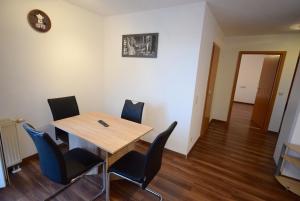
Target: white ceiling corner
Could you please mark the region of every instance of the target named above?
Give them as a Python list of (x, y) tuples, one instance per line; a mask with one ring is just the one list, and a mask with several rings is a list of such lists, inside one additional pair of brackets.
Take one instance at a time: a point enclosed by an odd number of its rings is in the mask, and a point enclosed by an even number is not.
[[(251, 35), (270, 34), (293, 33), (300, 33), (299, 31), (292, 31), (289, 27), (293, 24), (300, 23), (300, 0), (206, 0), (209, 6), (225, 34), (226, 35)], [(184, 4), (188, 4), (198, 2), (202, 2), (202, 0), (64, 0), (70, 3), (74, 4), (83, 8), (104, 16), (116, 15), (155, 9), (170, 7)]]

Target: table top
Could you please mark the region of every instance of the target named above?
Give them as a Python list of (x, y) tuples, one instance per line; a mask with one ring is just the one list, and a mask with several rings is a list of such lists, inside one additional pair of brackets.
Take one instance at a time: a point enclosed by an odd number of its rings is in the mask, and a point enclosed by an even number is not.
[[(147, 133), (153, 129), (151, 127), (126, 120), (119, 117), (115, 117), (104, 113), (96, 112), (92, 112), (56, 121), (52, 123), (54, 126), (71, 134), (81, 138), (89, 142), (94, 144), (100, 148), (111, 154), (115, 153), (126, 146), (140, 138)], [(109, 127), (105, 127), (98, 123), (98, 120), (102, 120), (109, 124)]]

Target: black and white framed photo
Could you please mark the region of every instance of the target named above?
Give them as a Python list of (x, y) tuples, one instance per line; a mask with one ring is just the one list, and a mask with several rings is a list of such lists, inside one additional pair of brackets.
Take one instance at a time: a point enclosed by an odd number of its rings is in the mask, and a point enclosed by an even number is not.
[(157, 33), (146, 33), (144, 34), (139, 34), (123, 35), (122, 38), (122, 56), (125, 57), (134, 57), (153, 58), (157, 58), (158, 42), (158, 38), (159, 34)]

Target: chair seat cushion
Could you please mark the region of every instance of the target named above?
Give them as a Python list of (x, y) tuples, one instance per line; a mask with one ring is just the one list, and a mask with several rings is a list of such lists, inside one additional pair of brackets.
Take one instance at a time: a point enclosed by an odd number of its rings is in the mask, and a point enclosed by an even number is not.
[(145, 159), (146, 159), (144, 155), (140, 153), (135, 151), (131, 151), (125, 155), (110, 167), (109, 172), (113, 172), (123, 176), (137, 182), (141, 183), (143, 182), (145, 166)]
[(67, 174), (67, 178), (69, 181), (85, 172), (97, 164), (103, 162), (103, 160), (99, 157), (92, 153), (84, 149), (80, 148), (76, 148), (67, 152), (64, 156), (66, 167)]

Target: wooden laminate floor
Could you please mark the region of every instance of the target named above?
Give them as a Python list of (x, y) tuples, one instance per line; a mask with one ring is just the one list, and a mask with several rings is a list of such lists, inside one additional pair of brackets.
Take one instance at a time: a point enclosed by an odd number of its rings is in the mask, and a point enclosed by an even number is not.
[[(161, 193), (167, 201), (220, 201), (224, 200), (249, 201), (260, 201), (264, 200), (275, 201), (293, 201), (300, 200), (297, 196), (286, 190), (274, 179), (275, 166), (272, 157), (277, 139), (277, 135), (261, 133), (257, 130), (249, 127), (249, 118), (252, 110), (251, 106), (239, 105), (235, 104), (233, 108), (232, 119), (230, 126), (227, 130), (224, 124), (219, 122), (212, 122), (209, 129), (208, 134), (200, 138), (187, 159), (169, 152), (165, 152), (162, 168), (158, 175), (149, 186), (153, 189)], [(32, 160), (22, 165), (22, 171), (14, 175), (11, 175), (12, 185), (4, 189), (0, 189), (0, 201), (37, 201), (42, 200), (61, 186), (50, 181), (41, 174), (37, 160)], [(62, 200), (78, 201), (90, 199), (99, 191), (100, 179), (93, 176), (89, 176), (85, 179), (80, 181), (53, 200)], [(124, 180), (111, 182), (111, 200), (138, 201), (143, 201), (158, 200), (146, 192), (141, 191), (138, 187), (125, 181)], [(137, 147), (138, 150), (143, 151), (147, 148), (145, 144), (140, 143)], [(104, 196), (97, 200), (104, 200)]]

